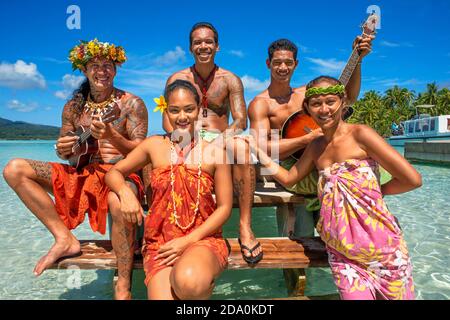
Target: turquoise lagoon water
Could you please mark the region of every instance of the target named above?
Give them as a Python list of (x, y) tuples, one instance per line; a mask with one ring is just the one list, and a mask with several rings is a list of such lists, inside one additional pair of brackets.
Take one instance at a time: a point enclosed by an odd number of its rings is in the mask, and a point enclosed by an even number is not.
[[(37, 260), (44, 254), (52, 244), (52, 237), (39, 221), (32, 215), (8, 186), (4, 180), (0, 179), (0, 299), (112, 299), (112, 271), (104, 270), (48, 270), (39, 278), (33, 277), (32, 270)], [(419, 189), (403, 195), (386, 197), (389, 208), (397, 216), (404, 231), (413, 263), (417, 299), (450, 299), (450, 293), (450, 195), (449, 190), (450, 168), (417, 164), (413, 164), (423, 176), (423, 186)], [(225, 271), (217, 282), (212, 299), (259, 299), (287, 296), (282, 270), (253, 270)], [(12, 157), (29, 158), (47, 161), (57, 161), (51, 142), (45, 141), (0, 141), (0, 171)], [(328, 269), (308, 269), (309, 280), (305, 294), (314, 295), (330, 294), (336, 291)], [(275, 210), (270, 208), (254, 209), (253, 229), (258, 237), (270, 237), (277, 235)], [(133, 294), (135, 299), (146, 299), (143, 271), (136, 271), (133, 280)], [(234, 209), (232, 217), (224, 227), (224, 236), (229, 237), (237, 237), (238, 212)], [(101, 239), (106, 237), (93, 233), (86, 222), (73, 233), (80, 239)]]

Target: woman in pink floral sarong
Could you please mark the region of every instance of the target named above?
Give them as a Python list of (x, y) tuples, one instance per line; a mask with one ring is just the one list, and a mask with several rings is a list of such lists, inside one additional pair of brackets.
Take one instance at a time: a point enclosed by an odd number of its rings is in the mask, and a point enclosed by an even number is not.
[[(316, 139), (307, 147), (300, 160), (288, 171), (284, 169), (274, 162), (251, 141), (252, 150), (257, 152), (262, 164), (275, 172), (274, 176), (282, 185), (289, 186), (304, 178), (316, 165), (320, 174), (318, 186), (318, 193), (322, 204), (317, 229), (326, 245), (332, 273), (342, 299), (414, 299), (414, 288), (411, 263), (402, 232), (395, 218), (389, 211), (383, 199), (383, 195), (397, 194), (410, 191), (421, 186), (421, 175), (381, 137), (372, 129), (364, 125), (347, 124), (342, 119), (342, 110), (345, 103), (345, 88), (338, 80), (330, 77), (322, 76), (311, 81), (306, 88), (304, 110), (309, 113), (322, 130), (323, 136)], [(391, 181), (381, 186), (379, 176), (379, 163), (394, 177)]]

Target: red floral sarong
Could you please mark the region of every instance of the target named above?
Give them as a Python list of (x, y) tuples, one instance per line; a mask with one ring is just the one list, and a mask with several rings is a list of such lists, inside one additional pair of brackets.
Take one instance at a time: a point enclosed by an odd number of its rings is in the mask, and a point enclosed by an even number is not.
[[(79, 171), (73, 167), (65, 164), (57, 163), (50, 163), (52, 167), (52, 181), (56, 210), (66, 226), (71, 230), (74, 229), (84, 221), (86, 212), (88, 213), (90, 225), (93, 231), (105, 234), (108, 209), (107, 196), (110, 190), (104, 182), (104, 176), (114, 164), (107, 164), (93, 163), (86, 166)], [(143, 195), (143, 185), (140, 178), (137, 174), (131, 174), (128, 178), (137, 186), (139, 200)]]
[[(160, 261), (155, 261), (154, 258), (158, 253), (160, 246), (173, 239), (187, 235), (204, 222), (216, 209), (216, 205), (213, 195), (213, 179), (207, 172), (202, 172), (200, 184), (200, 202), (198, 214), (192, 227), (184, 231), (176, 225), (173, 215), (173, 203), (171, 194), (172, 190), (170, 180), (170, 167), (153, 169), (151, 176), (152, 198), (152, 205), (145, 222), (144, 241), (142, 249), (142, 253), (144, 258), (144, 268), (146, 275), (145, 283), (147, 286), (152, 277), (167, 266), (156, 266)], [(180, 223), (183, 227), (189, 225), (193, 218), (195, 205), (197, 198), (198, 175), (196, 170), (190, 169), (183, 164), (173, 166), (175, 178), (174, 189), (175, 193), (174, 196)], [(215, 233), (195, 243), (190, 246), (205, 246), (211, 249), (217, 258), (222, 270), (226, 268), (228, 261), (228, 249), (225, 241), (222, 237), (222, 233), (220, 229)]]

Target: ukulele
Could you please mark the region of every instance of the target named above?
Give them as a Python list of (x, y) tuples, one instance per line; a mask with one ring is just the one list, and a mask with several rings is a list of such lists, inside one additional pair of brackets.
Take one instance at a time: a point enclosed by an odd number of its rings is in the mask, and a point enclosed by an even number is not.
[[(286, 139), (304, 136), (314, 130), (319, 128), (311, 116), (305, 114), (303, 110), (300, 110), (290, 115), (284, 123), (281, 130), (281, 135), (282, 139)], [(355, 48), (352, 52), (350, 57), (339, 78), (342, 84), (346, 87), (358, 63), (360, 55), (359, 51)], [(364, 38), (376, 33), (376, 28), (379, 18), (376, 14), (371, 14), (362, 26), (362, 37)], [(344, 114), (343, 116), (344, 120), (348, 119), (353, 113), (353, 109), (349, 106), (344, 108)], [(300, 158), (304, 150), (305, 149), (301, 149), (291, 155), (296, 161)]]
[[(72, 148), (72, 154), (68, 160), (70, 165), (74, 167), (78, 170), (89, 164), (91, 160), (93, 155), (98, 151), (99, 147), (98, 140), (93, 137), (91, 133), (90, 127), (86, 126), (80, 126), (74, 131), (69, 131), (67, 135), (72, 136), (78, 136), (79, 140), (76, 142)], [(101, 114), (101, 119), (105, 124), (112, 122), (113, 126), (115, 126), (126, 118), (127, 113), (119, 118), (120, 113), (120, 109), (115, 102), (114, 104), (110, 105), (103, 110)]]

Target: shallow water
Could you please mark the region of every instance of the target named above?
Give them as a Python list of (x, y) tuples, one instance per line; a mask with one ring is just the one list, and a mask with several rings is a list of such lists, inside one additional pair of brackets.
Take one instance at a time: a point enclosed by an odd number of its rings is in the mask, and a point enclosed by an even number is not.
[[(4, 180), (0, 179), (0, 299), (112, 299), (112, 271), (68, 270), (48, 270), (40, 278), (35, 278), (32, 273), (35, 263), (48, 249), (52, 243), (52, 237), (45, 228), (28, 210), (8, 186)], [(406, 238), (414, 268), (413, 273), (417, 299), (450, 299), (450, 247), (448, 243), (450, 239), (450, 194), (448, 190), (450, 175), (450, 168), (417, 164), (413, 164), (423, 176), (423, 187), (409, 193), (385, 198), (391, 211), (398, 217)], [(225, 271), (217, 282), (212, 299), (256, 299), (276, 297), (283, 297), (287, 295), (282, 270), (251, 270)], [(0, 169), (2, 170), (9, 160), (16, 157), (52, 161), (58, 160), (53, 151), (53, 142), (43, 141), (0, 141)], [(307, 269), (309, 278), (306, 294), (313, 295), (329, 294), (336, 291), (328, 269)], [(258, 237), (277, 236), (275, 210), (270, 208), (254, 209), (253, 229)], [(133, 284), (133, 296), (138, 299), (146, 299), (143, 271), (134, 272)], [(92, 232), (86, 222), (73, 232), (79, 239), (99, 239), (106, 238)], [(233, 209), (233, 215), (224, 228), (224, 236), (229, 237), (237, 237), (238, 211)]]

